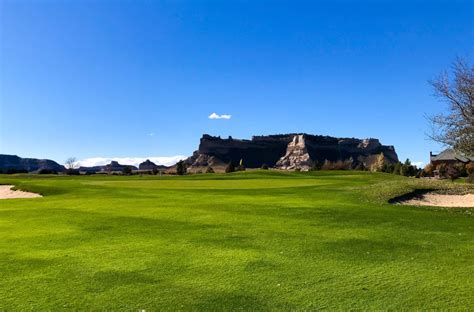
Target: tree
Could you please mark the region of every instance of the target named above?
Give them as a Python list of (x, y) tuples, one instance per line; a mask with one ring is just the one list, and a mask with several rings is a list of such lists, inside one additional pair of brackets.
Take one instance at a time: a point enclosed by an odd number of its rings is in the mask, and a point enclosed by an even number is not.
[(65, 166), (67, 170), (73, 170), (77, 168), (78, 167), (78, 163), (76, 158), (74, 157), (69, 157), (65, 162)]
[(214, 173), (214, 169), (210, 166), (208, 166), (206, 170), (206, 173)]
[(226, 174), (227, 173), (230, 173), (235, 171), (235, 168), (233, 164), (231, 163), (233, 162), (229, 162), (229, 163), (225, 169)]
[(80, 173), (78, 169), (78, 163), (76, 158), (74, 157), (69, 157), (65, 162), (66, 174), (69, 175), (79, 175)]
[(423, 172), (424, 170), (425, 176), (433, 177), (431, 176), (433, 176), (434, 166), (430, 163), (431, 164), (428, 164), (424, 167)]
[(412, 162), (408, 159), (406, 159), (406, 160), (401, 166), (400, 170), (400, 174), (404, 176), (415, 176), (417, 172), (417, 168), (410, 163)]
[(268, 165), (264, 163), (263, 165), (262, 163), (261, 169), (266, 170), (270, 169), (269, 168)]
[(176, 165), (176, 174), (179, 175), (185, 175), (187, 171), (186, 165), (183, 160), (180, 160)]
[(434, 90), (435, 96), (439, 98), (448, 104), (448, 112), (445, 114), (440, 114), (428, 117), (432, 127), (432, 131), (429, 136), (432, 140), (446, 145), (463, 154), (470, 156), (474, 156), (474, 66), (469, 65), (466, 60), (459, 58), (452, 65), (454, 77), (451, 80), (446, 71), (440, 75), (437, 79), (429, 82)]
[(384, 168), (385, 162), (385, 157), (383, 153), (380, 153), (376, 158), (374, 162), (371, 166), (371, 171), (378, 172), (382, 172)]
[(449, 166), (446, 173), (447, 177), (451, 179), (451, 181), (453, 181), (458, 178), (459, 178), (460, 174), (458, 169), (457, 168), (453, 166)]
[(401, 173), (401, 168), (402, 164), (399, 162), (398, 162), (394, 165), (393, 169), (393, 173), (397, 175), (400, 175)]

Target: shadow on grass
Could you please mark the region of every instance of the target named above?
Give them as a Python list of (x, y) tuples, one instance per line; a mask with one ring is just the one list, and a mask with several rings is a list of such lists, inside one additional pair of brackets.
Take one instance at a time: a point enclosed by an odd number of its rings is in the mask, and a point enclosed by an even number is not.
[(426, 189), (418, 189), (412, 192), (395, 197), (388, 200), (388, 203), (393, 204), (398, 204), (404, 201), (411, 200), (411, 199), (420, 198), (424, 195), (431, 192), (436, 191), (436, 189), (430, 188)]

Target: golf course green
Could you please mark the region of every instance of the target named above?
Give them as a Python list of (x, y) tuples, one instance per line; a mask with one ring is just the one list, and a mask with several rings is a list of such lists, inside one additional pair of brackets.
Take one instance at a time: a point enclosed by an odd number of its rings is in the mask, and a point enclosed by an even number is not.
[(474, 209), (419, 207), (389, 204), (388, 199), (422, 188), (438, 188), (442, 184), (388, 174), (351, 171), (322, 171), (305, 173), (256, 170), (229, 174), (205, 174), (185, 176), (104, 176), (0, 175), (0, 184), (11, 184), (22, 190), (41, 193), (43, 198), (0, 200), (0, 311), (76, 310), (132, 311), (181, 310), (421, 310), (474, 310)]

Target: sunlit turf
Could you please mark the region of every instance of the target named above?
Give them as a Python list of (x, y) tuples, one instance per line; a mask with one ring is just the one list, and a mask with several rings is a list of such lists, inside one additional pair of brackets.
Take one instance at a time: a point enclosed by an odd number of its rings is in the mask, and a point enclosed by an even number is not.
[(14, 184), (19, 188), (42, 193), (44, 198), (0, 200), (0, 310), (102, 310), (106, 311), (169, 310), (270, 310), (349, 309), (370, 310), (433, 309), (474, 310), (474, 218), (471, 209), (440, 209), (393, 205), (386, 203), (390, 198), (420, 188), (439, 188), (442, 184), (390, 175), (361, 172), (336, 172), (290, 173), (267, 171), (255, 171), (231, 174), (198, 175), (183, 177), (134, 176), (130, 177), (110, 176), (70, 177), (64, 176), (0, 175), (0, 184)]

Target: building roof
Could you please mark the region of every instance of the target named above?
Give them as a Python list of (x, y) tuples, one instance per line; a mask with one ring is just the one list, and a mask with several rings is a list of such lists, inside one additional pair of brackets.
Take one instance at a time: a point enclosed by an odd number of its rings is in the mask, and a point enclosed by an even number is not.
[(431, 155), (430, 157), (430, 161), (456, 161), (465, 162), (474, 161), (474, 157), (465, 156), (451, 149), (447, 149), (436, 155)]

